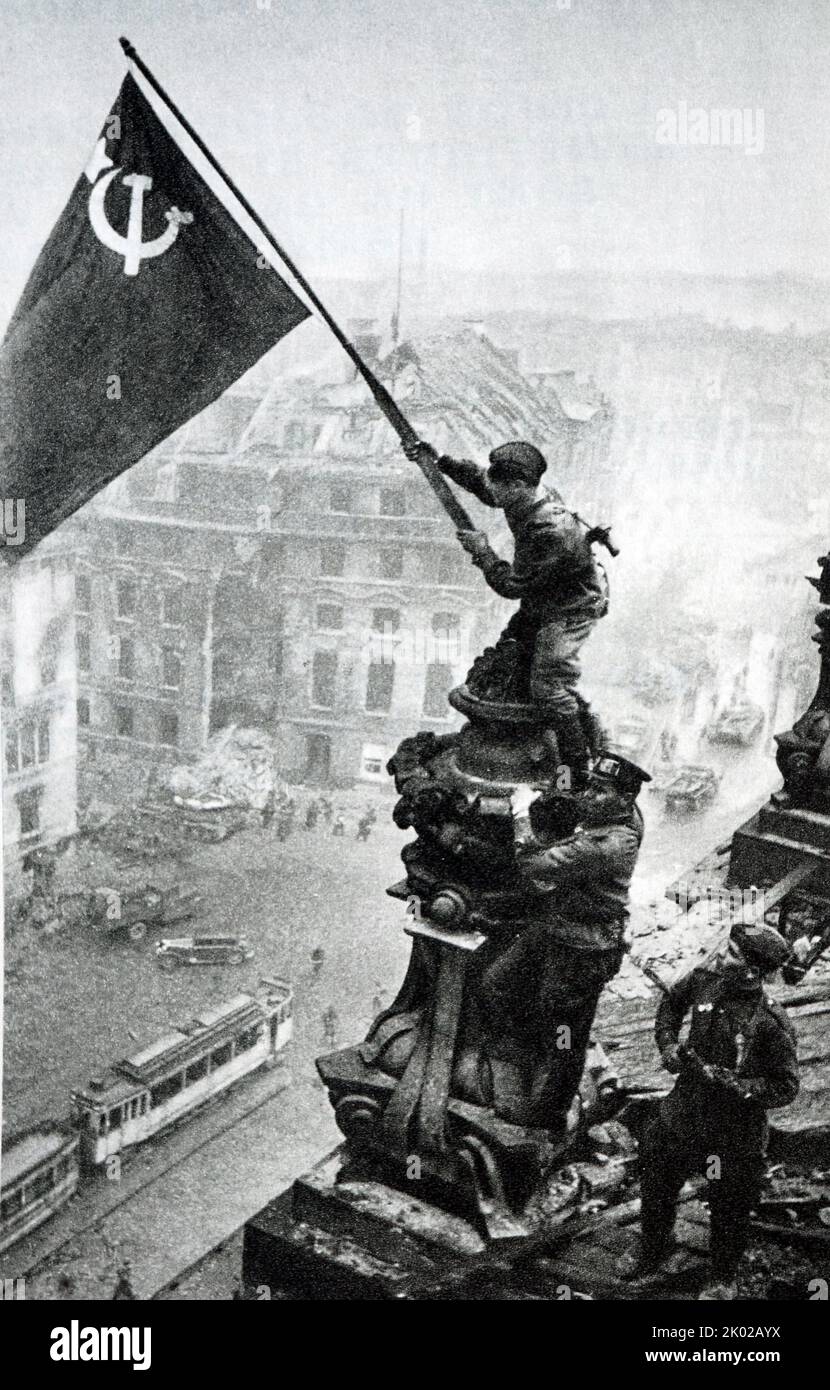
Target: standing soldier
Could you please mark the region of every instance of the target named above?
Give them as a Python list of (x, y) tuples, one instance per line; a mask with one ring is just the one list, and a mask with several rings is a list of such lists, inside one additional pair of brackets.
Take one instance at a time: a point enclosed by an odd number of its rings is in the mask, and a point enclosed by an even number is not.
[(342, 814), (338, 813), (333, 823), (331, 832), (333, 836), (342, 837), (345, 833), (345, 821)]
[(275, 791), (272, 785), (268, 792), (263, 806), (261, 812), (261, 823), (263, 828), (269, 828), (274, 819), (275, 811)]
[[(666, 1069), (679, 1078), (643, 1136), (640, 1148), (642, 1231), (639, 1249), (626, 1252), (617, 1263), (618, 1276), (629, 1279), (653, 1275), (671, 1252), (676, 1203), (683, 1184), (695, 1172), (709, 1178), (711, 1281), (698, 1297), (706, 1301), (735, 1299), (737, 1270), (747, 1243), (751, 1210), (757, 1200), (764, 1173), (767, 1130), (766, 1110), (791, 1104), (799, 1090), (795, 1032), (784, 1010), (764, 994), (763, 981), (771, 979), (790, 954), (784, 939), (773, 927), (763, 924), (733, 926), (728, 942), (715, 960), (691, 971), (667, 992), (658, 1009), (654, 1035)], [(692, 1013), (688, 1044), (678, 1042), (685, 1014)]]
[(333, 1048), (337, 1046), (337, 1035), (338, 1015), (333, 1005), (329, 1005), (322, 1015), (323, 1033), (323, 1045)]
[(490, 507), (502, 508), (516, 543), (513, 564), (497, 557), (483, 531), (459, 531), (458, 536), (491, 589), (502, 597), (520, 600), (520, 607), (503, 632), (498, 645), (514, 641), (531, 652), (530, 698), (555, 732), (560, 760), (570, 767), (574, 784), (583, 783), (587, 775), (590, 747), (585, 725), (586, 713), (575, 692), (580, 673), (578, 653), (598, 620), (608, 611), (607, 586), (592, 553), (592, 540), (601, 538), (599, 530), (589, 532), (554, 489), (540, 486), (547, 464), (541, 452), (528, 442), (514, 441), (492, 450), (487, 471), (471, 462), (438, 455), (429, 443), (417, 442), (403, 449), (415, 462), (422, 451), (448, 477)]
[(622, 966), (629, 889), (643, 834), (643, 822), (635, 799), (648, 774), (625, 758), (607, 752), (599, 757), (584, 792), (573, 800), (578, 822), (568, 835), (555, 822), (557, 799), (540, 798), (532, 822), (529, 809), (538, 795), (528, 786), (518, 786), (512, 798), (516, 863), (529, 892), (521, 932), (483, 976), (481, 992), (492, 1021), (494, 1056), (503, 1048), (508, 1059), (517, 1041), (528, 1037), (545, 1062), (534, 1088), (533, 1112), (524, 1120), (561, 1134), (581, 1082), (594, 1017), (602, 990)]
[(118, 1268), (116, 1282), (111, 1298), (115, 1301), (136, 1300), (137, 1296), (133, 1289), (131, 1282), (132, 1269), (129, 1260), (125, 1259)]

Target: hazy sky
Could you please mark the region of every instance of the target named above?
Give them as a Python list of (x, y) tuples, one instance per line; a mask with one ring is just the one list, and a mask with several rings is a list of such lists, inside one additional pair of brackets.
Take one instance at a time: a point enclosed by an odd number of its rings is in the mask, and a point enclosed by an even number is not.
[[(396, 255), (398, 208), (407, 206), (408, 256), (413, 262), (424, 245), (433, 266), (537, 272), (598, 267), (615, 273), (672, 270), (738, 275), (783, 271), (830, 275), (828, 173), (830, 4), (821, 0), (301, 0), (3, 0), (0, 159), (4, 256), (0, 272), (0, 322), (5, 323), (35, 257), (86, 159), (125, 70), (117, 36), (125, 32), (309, 275), (361, 276), (388, 269)], [(678, 112), (738, 107), (753, 114), (742, 145), (660, 144), (656, 139), (658, 110)]]

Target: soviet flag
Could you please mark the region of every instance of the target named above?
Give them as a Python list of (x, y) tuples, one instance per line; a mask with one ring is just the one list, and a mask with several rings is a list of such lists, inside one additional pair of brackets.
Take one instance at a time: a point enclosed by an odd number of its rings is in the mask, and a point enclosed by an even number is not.
[(14, 536), (4, 527), (0, 555), (19, 558), (108, 483), (218, 396), (310, 311), (269, 265), (167, 132), (133, 78), (127, 75), (87, 166), (35, 265), (0, 349), (0, 507), (25, 505), (25, 527)]

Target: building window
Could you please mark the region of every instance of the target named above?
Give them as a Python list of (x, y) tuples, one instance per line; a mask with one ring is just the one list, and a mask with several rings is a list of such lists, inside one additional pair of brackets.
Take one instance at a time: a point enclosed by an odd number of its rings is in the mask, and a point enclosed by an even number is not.
[(337, 577), (344, 575), (345, 565), (345, 545), (339, 542), (326, 542), (321, 545), (320, 554), (320, 574)]
[(316, 626), (318, 630), (340, 631), (343, 627), (343, 609), (340, 605), (324, 604), (319, 604), (316, 611)]
[(9, 729), (6, 736), (6, 765), (8, 773), (15, 773), (47, 762), (50, 754), (50, 722), (48, 714), (41, 714), (38, 718), (30, 717), (17, 727)]
[(75, 580), (75, 611), (79, 614), (86, 614), (90, 612), (91, 596), (91, 581), (89, 576), (84, 574), (78, 574)]
[(347, 514), (353, 512), (353, 496), (351, 487), (340, 485), (332, 485), (330, 489), (330, 511), (334, 513), (343, 513)]
[(395, 670), (394, 661), (389, 660), (371, 662), (368, 669), (366, 700), (366, 711), (387, 713), (391, 707)]
[(448, 714), (447, 695), (452, 683), (452, 670), (448, 663), (441, 662), (430, 662), (426, 668), (426, 677), (423, 710), (425, 715), (435, 718), (445, 718)]
[(382, 607), (373, 610), (372, 619), (372, 627), (375, 632), (388, 633), (394, 633), (398, 631), (400, 623), (400, 612), (396, 609)]
[(78, 726), (84, 728), (89, 727), (91, 722), (90, 713), (90, 700), (86, 697), (79, 697), (76, 705)]
[(136, 600), (136, 584), (130, 580), (119, 580), (117, 584), (117, 614), (119, 618), (131, 618), (135, 616)]
[(302, 422), (292, 421), (287, 424), (284, 437), (284, 448), (288, 450), (299, 450), (304, 447), (306, 436), (305, 426)]
[(58, 672), (58, 649), (54, 634), (50, 634), (45, 638), (40, 657), (40, 683), (42, 688), (48, 687), (56, 681)]
[(451, 612), (439, 612), (433, 614), (431, 623), (434, 642), (434, 652), (436, 660), (447, 662), (460, 659), (460, 616)]
[(134, 733), (134, 712), (131, 706), (120, 704), (115, 707), (115, 712), (116, 734), (121, 737), (133, 737)]
[(42, 788), (36, 787), (27, 789), (17, 795), (16, 800), (18, 809), (20, 832), (21, 837), (36, 835), (40, 829), (40, 804), (42, 796)]
[(179, 689), (181, 681), (182, 664), (180, 654), (173, 648), (164, 647), (162, 651), (162, 685), (167, 688)]
[(131, 638), (121, 637), (118, 642), (118, 675), (120, 679), (130, 681), (134, 680), (135, 662), (135, 654), (134, 643)]
[(334, 708), (337, 659), (336, 651), (321, 651), (314, 652), (312, 667), (312, 703), (316, 706), (329, 709)]
[(175, 503), (178, 499), (178, 468), (175, 461), (170, 461), (160, 465), (157, 470), (155, 483), (154, 500), (169, 503)]
[(160, 744), (175, 746), (178, 742), (179, 724), (178, 715), (175, 711), (161, 710), (158, 715), (158, 735)]
[(182, 592), (180, 587), (169, 587), (162, 590), (161, 619), (164, 624), (171, 625), (180, 625), (182, 621)]
[(381, 576), (386, 579), (396, 579), (401, 577), (403, 572), (403, 549), (399, 546), (385, 547), (380, 550), (380, 566)]
[(48, 714), (44, 713), (39, 717), (37, 727), (37, 748), (36, 759), (39, 765), (49, 760), (50, 752), (50, 720)]
[(443, 549), (439, 552), (437, 572), (437, 583), (454, 585), (462, 582), (462, 570), (463, 558), (461, 553), (454, 549)]
[(76, 632), (76, 656), (79, 672), (89, 672), (91, 665), (90, 640), (89, 632), (79, 628)]
[(386, 516), (404, 516), (406, 512), (406, 495), (404, 490), (399, 488), (383, 488), (380, 492), (380, 514)]

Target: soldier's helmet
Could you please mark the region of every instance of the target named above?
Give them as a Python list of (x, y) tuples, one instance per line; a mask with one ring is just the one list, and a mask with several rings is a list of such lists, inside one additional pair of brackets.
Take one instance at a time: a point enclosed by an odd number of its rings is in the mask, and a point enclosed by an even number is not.
[(491, 451), (489, 458), (489, 473), (494, 481), (520, 481), (536, 487), (546, 470), (548, 464), (542, 453), (534, 445), (521, 441), (512, 441), (499, 446)]
[(632, 761), (610, 749), (606, 748), (599, 753), (591, 769), (591, 781), (612, 783), (621, 794), (637, 797), (642, 785), (652, 780), (650, 775)]
[(751, 924), (735, 923), (730, 932), (730, 937), (740, 948), (745, 958), (764, 972), (776, 970), (791, 954), (790, 948), (782, 935), (772, 926), (762, 922)]

